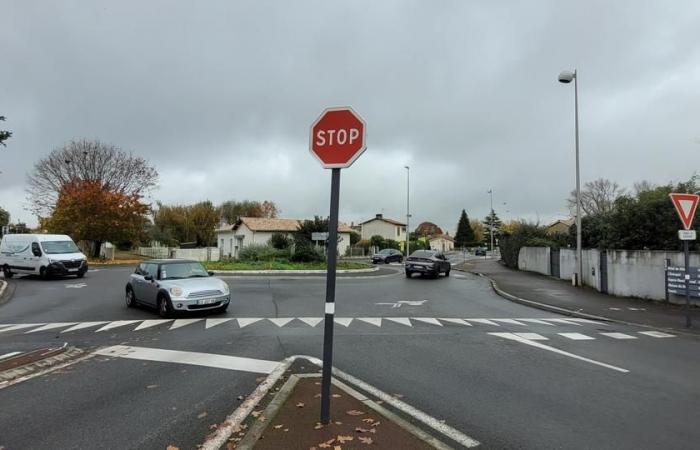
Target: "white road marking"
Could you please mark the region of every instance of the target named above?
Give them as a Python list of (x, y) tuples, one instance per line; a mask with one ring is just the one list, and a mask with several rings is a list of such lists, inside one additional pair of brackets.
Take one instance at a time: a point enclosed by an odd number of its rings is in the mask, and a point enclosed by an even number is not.
[(657, 331), (641, 331), (643, 332), (639, 332), (639, 334), (643, 334), (649, 336), (657, 338), (668, 338), (675, 337), (675, 335)]
[(344, 326), (347, 327), (349, 326), (353, 319), (351, 318), (335, 318), (334, 321), (339, 324)]
[(393, 308), (399, 308), (405, 305), (408, 306), (421, 306), (427, 302), (429, 300), (423, 300), (419, 301), (405, 301), (389, 302), (385, 302), (375, 303), (375, 305), (390, 306)]
[(629, 370), (618, 367), (584, 357), (568, 352), (531, 340), (525, 339), (512, 333), (495, 333), (493, 332), (488, 334), (519, 342), (538, 348), (549, 351), (586, 362), (603, 367), (624, 373), (628, 373)]
[(568, 325), (583, 326), (575, 321), (573, 321), (565, 319), (553, 318), (551, 319), (544, 319), (551, 322), (552, 322), (564, 324)]
[(269, 318), (268, 320), (279, 327), (281, 327), (292, 321), (295, 318)]
[(439, 320), (450, 323), (452, 323), (465, 326), (472, 326), (470, 323), (463, 319), (445, 318), (439, 318)]
[(579, 333), (557, 333), (560, 335), (569, 339), (574, 340), (593, 340), (596, 338)]
[(13, 325), (4, 329), (0, 330), (0, 333), (11, 331), (19, 330), (29, 328), (45, 325), (45, 323), (34, 323), (32, 324), (21, 324)]
[(85, 283), (75, 283), (73, 284), (66, 284), (65, 287), (67, 288), (71, 288), (78, 289), (86, 287), (88, 285)]
[(311, 327), (314, 327), (323, 320), (323, 318), (305, 317), (300, 317), (299, 320), (305, 323)]
[(517, 325), (526, 326), (526, 325), (513, 319), (491, 319), (491, 320), (502, 323), (512, 324)]
[(134, 331), (145, 329), (172, 321), (172, 319), (161, 319), (159, 320), (145, 320), (134, 329)]
[(358, 320), (362, 321), (369, 324), (379, 327), (381, 327), (381, 318), (358, 318)]
[(428, 318), (424, 317), (420, 318), (418, 317), (414, 317), (413, 320), (415, 320), (433, 325), (441, 326), (442, 328), (443, 324), (436, 319), (434, 318)]
[(518, 333), (512, 333), (514, 334), (525, 339), (532, 340), (548, 340), (548, 338), (536, 333), (524, 333), (520, 332)]
[(172, 330), (180, 328), (200, 321), (204, 319), (177, 319), (171, 326), (168, 330)]
[(237, 321), (239, 325), (240, 329), (246, 326), (257, 322), (262, 320), (262, 318), (238, 318)]
[(62, 331), (62, 333), (88, 328), (108, 323), (108, 321), (94, 321), (92, 322), (83, 322), (76, 325), (67, 329)]
[(206, 319), (205, 328), (206, 329), (222, 324), (229, 321), (233, 320), (233, 318), (225, 318), (221, 319)]
[(270, 374), (279, 363), (274, 361), (248, 358), (216, 354), (169, 350), (150, 348), (117, 345), (95, 351), (95, 354), (109, 357), (113, 357), (142, 360), (186, 364), (248, 372)]
[(615, 311), (620, 311), (621, 309), (622, 308), (611, 307), (607, 309)]
[(14, 356), (18, 355), (22, 352), (16, 351), (12, 352), (11, 352), (1, 355), (0, 356), (0, 360), (7, 359)]
[(566, 320), (596, 325), (601, 326), (607, 326), (610, 325), (606, 323), (601, 321), (597, 321), (589, 319), (583, 318), (568, 318)]
[(610, 337), (614, 339), (637, 339), (637, 337), (630, 335), (622, 333), (616, 332), (603, 332), (599, 334)]
[(554, 324), (547, 322), (543, 321), (545, 320), (535, 319), (526, 319), (520, 318), (516, 320), (527, 322), (539, 324), (542, 325), (555, 326)]
[(94, 332), (99, 332), (108, 330), (127, 325), (139, 322), (139, 320), (118, 320), (120, 321), (115, 321), (111, 322), (97, 330)]
[(491, 325), (496, 326), (500, 326), (500, 325), (488, 319), (474, 319), (468, 318), (470, 319), (466, 319), (470, 322), (474, 322)]
[(76, 324), (76, 322), (69, 322), (67, 323), (50, 323), (45, 325), (26, 332), (27, 333), (32, 333), (41, 331), (45, 331), (53, 329), (66, 327), (71, 326)]
[(383, 319), (387, 320), (404, 325), (411, 327), (412, 327), (412, 325), (409, 319), (409, 318), (388, 317), (387, 317)]

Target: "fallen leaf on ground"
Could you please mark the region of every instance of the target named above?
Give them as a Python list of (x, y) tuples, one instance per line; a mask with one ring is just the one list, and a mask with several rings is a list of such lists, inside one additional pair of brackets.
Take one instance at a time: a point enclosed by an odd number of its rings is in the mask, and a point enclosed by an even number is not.
[[(178, 447), (172, 445), (168, 445), (167, 449), (165, 450), (179, 450), (179, 447)], [(0, 448), (4, 449), (4, 447), (0, 447)]]
[(342, 396), (339, 394), (332, 394), (332, 398), (339, 398)]
[(316, 394), (315, 393), (314, 398), (320, 398), (321, 396), (321, 394)]
[(369, 437), (359, 437), (358, 439), (364, 444), (365, 444), (369, 445), (373, 443), (373, 440)]
[(338, 435), (336, 439), (341, 444), (345, 444), (347, 440), (348, 441), (351, 441), (355, 438), (352, 436), (344, 436)]
[(211, 424), (209, 427), (209, 429), (214, 429), (218, 428), (218, 424)]
[(371, 431), (368, 429), (363, 428), (359, 427), (357, 427), (356, 426), (355, 431), (361, 433), (367, 433)]
[(401, 394), (394, 393), (393, 395), (392, 393), (393, 397), (398, 398), (403, 398), (403, 395)]
[(199, 419), (201, 419), (207, 416), (207, 412), (203, 412), (201, 413), (196, 417)]
[(370, 423), (374, 422), (374, 419), (372, 418), (365, 418), (361, 420), (366, 423)]
[(254, 417), (257, 417), (261, 415), (262, 411), (260, 410), (256, 411), (254, 411), (250, 414)]
[(350, 411), (346, 411), (346, 415), (347, 414), (351, 416), (355, 416), (364, 415), (365, 413), (366, 412), (355, 410), (348, 410)]
[(277, 424), (279, 425), (276, 425), (272, 428), (276, 429), (279, 429), (283, 427), (283, 425), (281, 424)]
[(259, 384), (265, 380), (267, 378), (265, 377), (260, 377), (256, 378), (255, 382), (258, 384)]
[(297, 406), (295, 407), (302, 408), (306, 405), (302, 402), (300, 402), (295, 405)]
[(318, 382), (313, 383), (316, 385), (320, 385), (322, 383)]
[(342, 422), (340, 421), (335, 421), (334, 423), (337, 425), (342, 425)]
[(289, 431), (289, 428), (286, 428), (282, 431), (287, 432)]
[(236, 398), (239, 400), (243, 400), (244, 398), (244, 396), (240, 395)]
[(342, 447), (340, 446), (336, 446), (335, 445), (334, 450), (342, 450)]
[(266, 417), (262, 415), (259, 417), (258, 418), (259, 421), (264, 422), (266, 421)]
[(318, 429), (317, 430), (322, 428), (323, 427), (322, 424), (318, 423), (314, 426), (314, 429)]

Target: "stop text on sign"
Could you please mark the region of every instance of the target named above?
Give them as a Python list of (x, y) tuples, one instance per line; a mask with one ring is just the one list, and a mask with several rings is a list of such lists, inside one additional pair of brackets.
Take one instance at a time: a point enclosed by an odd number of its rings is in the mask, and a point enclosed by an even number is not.
[(360, 137), (360, 130), (356, 128), (353, 128), (348, 130), (344, 129), (340, 129), (318, 130), (316, 133), (316, 139), (315, 144), (320, 147), (327, 145), (331, 146), (336, 145), (354, 144)]

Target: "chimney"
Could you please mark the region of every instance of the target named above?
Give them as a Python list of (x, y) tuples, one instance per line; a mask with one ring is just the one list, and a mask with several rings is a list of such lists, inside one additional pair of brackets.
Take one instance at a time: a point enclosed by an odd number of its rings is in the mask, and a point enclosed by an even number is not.
[(376, 214), (376, 219), (383, 219), (383, 214)]

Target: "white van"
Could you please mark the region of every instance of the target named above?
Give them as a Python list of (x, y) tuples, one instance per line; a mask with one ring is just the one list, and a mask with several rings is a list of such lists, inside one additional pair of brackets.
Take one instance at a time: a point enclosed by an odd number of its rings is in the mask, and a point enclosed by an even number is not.
[(29, 234), (6, 234), (0, 242), (0, 267), (3, 271), (5, 278), (10, 278), (15, 274), (34, 274), (43, 277), (54, 275), (75, 275), (81, 279), (88, 270), (87, 258), (68, 235)]

